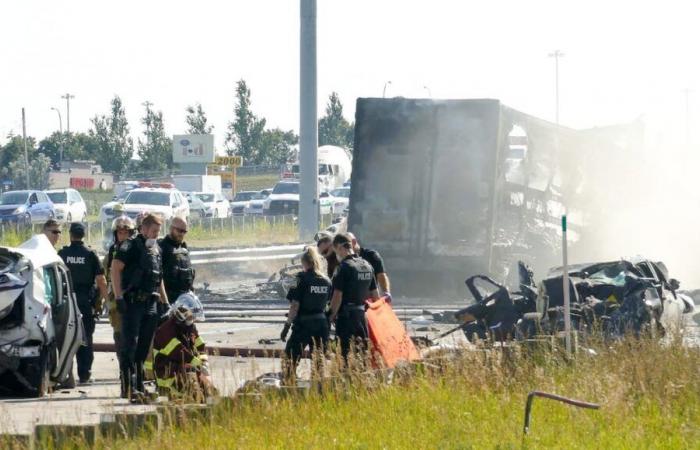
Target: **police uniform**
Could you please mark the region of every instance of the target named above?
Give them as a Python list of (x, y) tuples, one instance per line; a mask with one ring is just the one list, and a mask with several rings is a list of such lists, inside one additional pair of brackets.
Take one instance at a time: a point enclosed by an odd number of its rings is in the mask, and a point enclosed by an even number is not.
[(370, 297), (370, 292), (376, 289), (376, 283), (372, 266), (365, 260), (357, 255), (349, 255), (339, 265), (333, 278), (333, 289), (341, 291), (342, 295), (341, 305), (336, 320), (336, 334), (340, 341), (342, 354), (345, 359), (348, 355), (352, 341), (355, 340), (365, 350), (369, 335), (365, 313), (365, 300)]
[(287, 298), (290, 302), (296, 301), (300, 304), (297, 316), (293, 323), (292, 333), (286, 345), (285, 354), (296, 364), (300, 358), (304, 348), (308, 345), (312, 353), (318, 345), (322, 350), (329, 340), (329, 327), (327, 318), (324, 311), (330, 300), (331, 286), (330, 280), (323, 276), (318, 275), (312, 269), (298, 273), (296, 279), (296, 285), (289, 290)]
[(171, 304), (175, 302), (180, 295), (192, 290), (195, 275), (195, 271), (192, 265), (188, 249), (186, 243), (178, 243), (169, 235), (158, 241), (161, 250), (163, 270), (163, 279), (166, 293)]
[[(89, 381), (91, 374), (91, 369), (94, 358), (93, 345), (93, 334), (95, 330), (95, 304), (98, 294), (95, 283), (96, 277), (105, 273), (96, 253), (80, 241), (74, 241), (68, 246), (63, 247), (58, 253), (70, 271), (78, 306), (81, 313), (85, 334), (85, 345), (80, 346), (76, 354), (78, 378), (82, 382)], [(76, 227), (71, 226), (71, 231)]]
[[(117, 358), (121, 359), (121, 330), (122, 324), (121, 315), (117, 309), (116, 302), (114, 295), (114, 290), (110, 289), (108, 301), (109, 317), (110, 324), (113, 329), (113, 337), (115, 344), (115, 349), (117, 354)], [(104, 260), (104, 270), (108, 284), (111, 283), (111, 267), (118, 248), (119, 244), (115, 242), (109, 248)]]
[(376, 251), (372, 249), (360, 248), (358, 255), (362, 258), (366, 260), (372, 267), (375, 277), (380, 274), (385, 273), (384, 263), (383, 259), (380, 254)]
[(162, 264), (159, 246), (154, 244), (151, 248), (146, 246), (146, 238), (140, 234), (135, 237), (124, 241), (119, 247), (114, 258), (125, 264), (121, 277), (125, 308), (122, 315), (122, 351), (121, 364), (122, 378), (130, 383), (132, 373), (136, 374), (136, 390), (143, 393), (143, 365), (149, 351), (158, 322), (157, 306), (159, 289), (162, 279)]

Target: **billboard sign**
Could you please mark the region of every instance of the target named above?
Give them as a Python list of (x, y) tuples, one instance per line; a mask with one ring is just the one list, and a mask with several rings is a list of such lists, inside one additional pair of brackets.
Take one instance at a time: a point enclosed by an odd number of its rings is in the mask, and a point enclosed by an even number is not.
[(193, 135), (173, 135), (173, 162), (178, 163), (202, 163), (206, 164), (214, 161), (214, 134), (197, 134)]

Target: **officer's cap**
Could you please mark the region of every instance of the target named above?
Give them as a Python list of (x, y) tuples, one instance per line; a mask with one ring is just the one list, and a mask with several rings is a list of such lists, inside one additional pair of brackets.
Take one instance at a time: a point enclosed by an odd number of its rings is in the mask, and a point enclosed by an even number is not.
[(82, 223), (74, 222), (75, 223), (71, 223), (69, 230), (70, 234), (75, 236), (81, 238), (85, 236), (85, 228), (83, 224)]

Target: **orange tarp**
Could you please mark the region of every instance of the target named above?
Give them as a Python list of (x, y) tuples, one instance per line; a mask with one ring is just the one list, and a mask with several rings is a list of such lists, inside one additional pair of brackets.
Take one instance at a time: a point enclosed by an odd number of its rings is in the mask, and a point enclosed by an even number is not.
[(390, 368), (394, 368), (399, 361), (411, 361), (420, 359), (420, 356), (402, 323), (395, 314), (390, 304), (385, 301), (385, 298), (381, 298), (369, 305), (366, 315), (369, 331), (369, 336), (372, 343), (375, 356), (379, 354), (384, 362), (384, 366)]

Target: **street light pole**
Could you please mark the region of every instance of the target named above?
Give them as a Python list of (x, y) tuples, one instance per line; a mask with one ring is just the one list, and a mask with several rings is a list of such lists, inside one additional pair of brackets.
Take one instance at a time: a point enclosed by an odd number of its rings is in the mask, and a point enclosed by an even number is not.
[(318, 153), (317, 78), (317, 0), (300, 0), (300, 126), (299, 149), (300, 177), (299, 191), (300, 197), (298, 217), (300, 239), (307, 242), (315, 233), (319, 226), (318, 181)]
[(555, 60), (555, 100), (556, 104), (555, 106), (556, 114), (556, 122), (557, 126), (560, 123), (559, 118), (559, 59), (564, 56), (564, 53), (559, 50), (555, 50), (554, 52), (549, 54), (549, 57), (553, 57)]
[(432, 94), (430, 89), (429, 87), (424, 85), (423, 88), (423, 89), (427, 91), (429, 97), (432, 98)]
[(30, 182), (29, 165), (27, 145), (26, 126), (25, 110), (26, 109), (22, 108), (22, 121), (23, 141), (24, 153), (25, 165), (26, 185), (26, 189), (30, 189)]
[(55, 110), (57, 112), (59, 120), (60, 143), (60, 150), (59, 167), (62, 168), (62, 164), (64, 152), (64, 140), (62, 124), (62, 117), (59, 109), (55, 107), (51, 107), (51, 110)]
[(392, 83), (392, 81), (386, 81), (383, 88), (383, 93), (382, 97), (385, 98), (386, 94), (387, 85), (391, 85)]
[(67, 133), (70, 133), (70, 100), (74, 98), (75, 98), (75, 96), (69, 93), (65, 93), (67, 94), (61, 96), (61, 98), (66, 100), (67, 121), (67, 125), (66, 130)]

